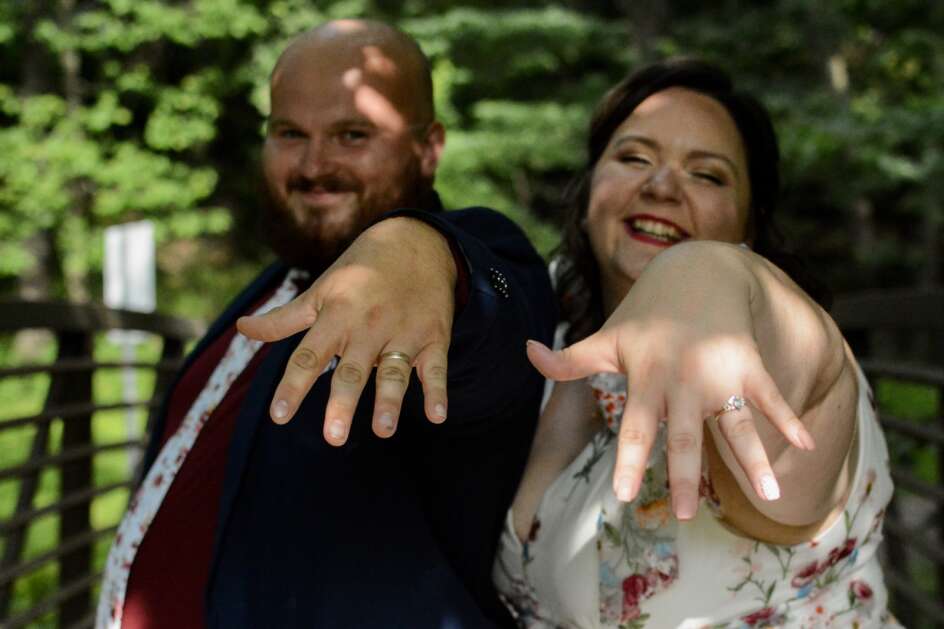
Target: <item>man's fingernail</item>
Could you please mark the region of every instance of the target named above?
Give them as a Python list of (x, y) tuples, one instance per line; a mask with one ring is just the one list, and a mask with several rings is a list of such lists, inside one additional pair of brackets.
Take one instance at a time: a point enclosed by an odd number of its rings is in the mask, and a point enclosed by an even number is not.
[(391, 413), (383, 413), (379, 418), (379, 423), (382, 428), (388, 431), (393, 429), (394, 424), (393, 417)]
[(272, 410), (272, 417), (277, 420), (281, 420), (286, 418), (288, 414), (288, 408), (289, 410), (288, 402), (284, 400), (279, 400), (274, 403)]
[(345, 433), (345, 425), (340, 421), (336, 420), (329, 423), (328, 434), (334, 439), (340, 439), (344, 437)]
[(780, 495), (780, 489), (775, 477), (771, 474), (763, 474), (760, 479), (762, 494), (765, 499), (771, 501), (779, 499)]
[(627, 502), (631, 500), (632, 496), (632, 483), (629, 478), (623, 477), (617, 482), (617, 498), (621, 501)]
[(440, 403), (435, 406), (434, 411), (437, 417), (445, 421), (446, 415), (446, 409), (445, 405)]

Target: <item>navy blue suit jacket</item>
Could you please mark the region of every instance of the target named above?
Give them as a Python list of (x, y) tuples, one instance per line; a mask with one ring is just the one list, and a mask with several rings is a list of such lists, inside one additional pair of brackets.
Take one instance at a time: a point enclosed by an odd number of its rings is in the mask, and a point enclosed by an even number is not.
[[(551, 341), (557, 312), (544, 263), (518, 228), (504, 216), (481, 207), (449, 212), (397, 211), (387, 216), (408, 215), (426, 221), (457, 244), (468, 264), (471, 297), (454, 322), (449, 358), (449, 417), (442, 426), (425, 420), (421, 390), (415, 376), (407, 392), (396, 436), (385, 440), (371, 434), (374, 380), (367, 384), (346, 445), (337, 449), (327, 444), (321, 434), (331, 375), (320, 377), (291, 423), (280, 427), (269, 420), (269, 401), (301, 334), (275, 344), (264, 359), (239, 415), (229, 453), (206, 599), (208, 626), (225, 628), (354, 627), (464, 628), (511, 624), (491, 585), (491, 566), (503, 520), (521, 475), (538, 415), (543, 379), (526, 360), (525, 339)], [(197, 356), (263, 293), (283, 279), (286, 268), (277, 264), (264, 271), (223, 313), (190, 355)], [(145, 462), (148, 467), (157, 455), (164, 414), (154, 427)], [(507, 279), (507, 296), (494, 279), (496, 270)]]

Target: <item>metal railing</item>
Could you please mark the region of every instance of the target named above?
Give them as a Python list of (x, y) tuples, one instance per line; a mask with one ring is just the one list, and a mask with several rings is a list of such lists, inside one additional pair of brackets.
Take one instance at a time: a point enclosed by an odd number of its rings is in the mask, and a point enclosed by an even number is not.
[[(832, 313), (854, 350), (878, 397), (880, 417), (889, 446), (895, 495), (886, 513), (883, 553), (885, 576), (892, 599), (891, 606), (897, 618), (908, 628), (944, 627), (944, 457), (944, 289), (871, 292), (848, 296), (837, 300)], [(886, 387), (896, 387), (899, 392), (911, 392), (924, 400), (921, 416), (902, 417), (891, 405), (897, 401), (881, 394)]]
[[(200, 334), (201, 327), (191, 322), (158, 315), (112, 310), (92, 305), (16, 301), (0, 303), (0, 335), (13, 335), (25, 330), (46, 330), (55, 337), (56, 355), (52, 363), (0, 367), (0, 380), (49, 374), (49, 385), (41, 412), (0, 420), (0, 435), (19, 429), (29, 444), (26, 459), (10, 464), (12, 452), (0, 452), (0, 483), (14, 483), (15, 505), (12, 515), (0, 521), (2, 552), (0, 559), (0, 626), (11, 629), (31, 625), (55, 613), (58, 627), (91, 627), (94, 609), (92, 594), (101, 575), (94, 570), (92, 552), (96, 543), (113, 535), (116, 526), (95, 529), (90, 518), (93, 499), (131, 486), (133, 473), (119, 481), (95, 484), (92, 465), (97, 455), (119, 451), (140, 451), (145, 443), (142, 438), (100, 444), (93, 440), (92, 423), (94, 414), (117, 409), (137, 408), (149, 411), (148, 425), (182, 360), (185, 343)], [(113, 329), (136, 330), (159, 336), (162, 340), (161, 357), (156, 363), (95, 361), (93, 348), (96, 335)], [(95, 403), (93, 393), (93, 375), (99, 370), (120, 368), (149, 369), (156, 373), (154, 392), (145, 399), (105, 404)], [(27, 609), (10, 611), (16, 581), (52, 563), (58, 564), (56, 590)], [(31, 525), (48, 516), (58, 517), (56, 545), (30, 557), (23, 556)], [(51, 471), (58, 476), (58, 495), (56, 501), (37, 507), (35, 503), (42, 475)]]
[[(95, 485), (91, 466), (96, 455), (143, 448), (143, 440), (123, 440), (99, 444), (92, 439), (92, 417), (96, 413), (129, 407), (147, 409), (152, 416), (181, 361), (185, 343), (202, 332), (196, 324), (174, 318), (55, 303), (0, 302), (0, 336), (35, 328), (50, 330), (56, 339), (57, 355), (51, 363), (0, 367), (0, 380), (48, 373), (50, 384), (41, 412), (0, 420), (0, 432), (28, 428), (33, 430), (27, 459), (8, 466), (8, 455), (0, 451), (0, 483), (16, 483), (16, 503), (12, 516), (0, 522), (0, 627), (20, 628), (55, 614), (58, 627), (91, 627), (94, 605), (91, 597), (100, 577), (92, 563), (92, 546), (111, 537), (116, 526), (95, 529), (90, 520), (90, 505), (94, 498), (132, 486), (132, 474), (119, 481)], [(880, 404), (880, 414), (891, 447), (896, 494), (886, 516), (884, 562), (895, 615), (909, 628), (940, 626), (944, 612), (944, 411), (944, 291), (861, 294), (838, 299), (832, 312), (855, 351), (866, 374), (879, 392), (888, 383), (908, 383), (932, 394), (933, 406), (925, 418), (900, 417)], [(147, 331), (162, 338), (162, 353), (156, 363), (96, 361), (92, 353), (94, 336), (112, 328)], [(92, 376), (97, 370), (124, 368), (153, 369), (157, 375), (152, 397), (130, 402), (95, 404), (92, 393)], [(58, 565), (57, 589), (28, 608), (10, 614), (11, 595), (16, 581), (55, 561)], [(57, 545), (26, 558), (23, 553), (28, 527), (49, 514), (59, 516)], [(41, 474), (51, 470), (59, 477), (58, 499), (40, 507), (33, 506)], [(51, 436), (53, 424), (61, 423), (61, 438), (56, 446)]]

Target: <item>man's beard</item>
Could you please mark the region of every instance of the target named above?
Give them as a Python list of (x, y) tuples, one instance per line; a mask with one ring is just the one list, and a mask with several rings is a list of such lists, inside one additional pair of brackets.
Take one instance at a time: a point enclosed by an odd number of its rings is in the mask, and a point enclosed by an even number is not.
[[(270, 190), (263, 178), (262, 185), (264, 204), (262, 219), (262, 228), (269, 246), (284, 263), (290, 266), (308, 270), (316, 277), (332, 264), (376, 217), (398, 208), (417, 208), (421, 199), (431, 190), (431, 182), (422, 178), (417, 167), (412, 167), (402, 176), (411, 183), (393, 199), (377, 199), (368, 207), (358, 207), (351, 210), (349, 227), (331, 238), (314, 232), (302, 225), (293, 211), (281, 203)], [(359, 193), (362, 188), (357, 181), (333, 175), (326, 175), (315, 179), (296, 177), (288, 182), (289, 191), (306, 190), (316, 186), (330, 192)]]

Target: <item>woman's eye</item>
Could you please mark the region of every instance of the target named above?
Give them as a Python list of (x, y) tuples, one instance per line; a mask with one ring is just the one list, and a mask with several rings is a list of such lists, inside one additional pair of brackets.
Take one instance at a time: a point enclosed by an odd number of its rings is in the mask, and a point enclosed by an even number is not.
[(720, 177), (712, 173), (708, 172), (695, 172), (694, 175), (695, 177), (710, 183), (717, 186), (720, 186), (724, 184), (724, 180)]
[(640, 155), (636, 154), (622, 154), (617, 156), (618, 161), (624, 163), (646, 165), (650, 163), (648, 159)]

